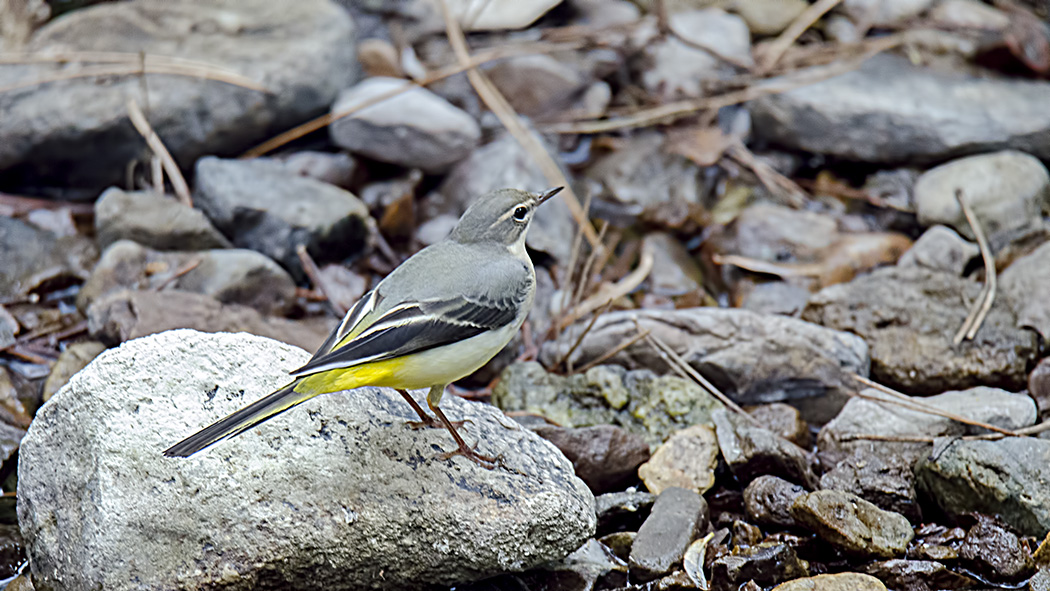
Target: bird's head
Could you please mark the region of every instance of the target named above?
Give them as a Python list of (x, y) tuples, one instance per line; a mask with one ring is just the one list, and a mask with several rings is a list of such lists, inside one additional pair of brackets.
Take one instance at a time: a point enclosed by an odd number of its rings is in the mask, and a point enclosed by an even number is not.
[(515, 189), (502, 189), (491, 192), (477, 199), (462, 216), (449, 236), (451, 240), (465, 244), (491, 242), (511, 247), (519, 243), (523, 245), (524, 238), (535, 211), (540, 205), (561, 191), (564, 187), (557, 187), (538, 194)]

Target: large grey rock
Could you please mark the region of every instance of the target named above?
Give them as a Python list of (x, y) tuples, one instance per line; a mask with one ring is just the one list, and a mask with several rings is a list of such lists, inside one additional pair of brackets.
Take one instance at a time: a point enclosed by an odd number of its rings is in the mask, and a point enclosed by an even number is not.
[[(799, 407), (805, 419), (815, 422), (826, 422), (840, 410), (845, 398), (841, 390), (855, 388), (850, 372), (866, 376), (869, 363), (867, 344), (859, 337), (792, 318), (760, 314), (738, 309), (689, 308), (674, 310), (634, 310), (602, 314), (570, 357), (573, 366), (579, 367), (634, 337), (639, 330), (648, 330), (663, 341), (731, 398), (742, 404), (785, 401)], [(614, 355), (609, 361), (630, 368), (648, 368), (662, 371), (667, 367), (657, 350), (642, 340)], [(564, 356), (578, 339), (585, 327), (578, 324), (567, 328), (557, 340), (544, 343), (539, 360), (551, 366)]]
[[(1050, 91), (1049, 82), (977, 78), (955, 73), (942, 73), (911, 65), (904, 57), (880, 55), (866, 61), (859, 69), (830, 79), (752, 101), (753, 130), (761, 137), (792, 148), (864, 162), (907, 163), (936, 162), (954, 156), (1010, 148), (1027, 152), (1041, 159), (1050, 159), (1050, 112), (1045, 109), (1045, 98)], [(876, 135), (880, 141), (869, 141)]]
[(997, 516), (1023, 534), (1043, 538), (1050, 530), (1050, 498), (1046, 484), (1050, 477), (1050, 441), (1031, 438), (1008, 438), (997, 441), (939, 440), (931, 454), (916, 466), (917, 487), (948, 515), (960, 515), (971, 512), (979, 512)]
[[(432, 172), (440, 172), (469, 155), (476, 146), (480, 136), (480, 129), (473, 117), (427, 89), (417, 86), (337, 120), (328, 128), (334, 143), (353, 152), (381, 161)], [(358, 106), (406, 85), (412, 86), (411, 82), (395, 78), (371, 77), (342, 92), (332, 107), (333, 114)]]
[(1050, 174), (1039, 159), (1018, 151), (1009, 150), (957, 159), (932, 169), (921, 175), (913, 188), (919, 222), (924, 225), (941, 224), (950, 226), (971, 240), (975, 236), (956, 198), (956, 191), (961, 191), (966, 202), (973, 210), (986, 235), (1026, 227), (1039, 220), (1043, 211), (1050, 207)]
[(100, 249), (105, 249), (118, 240), (131, 240), (146, 246), (162, 250), (199, 250), (231, 247), (230, 243), (208, 220), (202, 211), (185, 205), (173, 198), (148, 191), (126, 192), (116, 187), (106, 190), (95, 204), (95, 225), (97, 241)]
[(1050, 341), (1050, 303), (1045, 296), (1050, 290), (1050, 241), (1042, 245), (1029, 254), (1015, 260), (999, 277), (999, 285), (1002, 293), (1012, 305), (1019, 326), (1032, 328), (1040, 334), (1044, 341)]
[[(511, 187), (534, 192), (540, 192), (550, 188), (550, 184), (533, 157), (507, 132), (476, 149), (465, 159), (456, 164), (446, 177), (438, 192), (430, 194), (422, 206), (427, 218), (443, 214), (461, 215), (477, 197), (497, 189)], [(557, 196), (536, 210), (526, 241), (528, 248), (551, 255), (560, 262), (567, 263), (570, 256), (572, 236), (577, 229), (563, 196)], [(546, 146), (549, 153), (554, 153), (550, 146)]]
[(181, 252), (158, 252), (126, 239), (113, 244), (105, 251), (78, 295), (78, 307), (86, 310), (93, 301), (109, 293), (124, 289), (157, 289), (162, 287), (208, 295), (223, 303), (241, 304), (254, 308), (264, 314), (281, 314), (295, 302), (296, 287), (290, 275), (271, 259), (255, 251), (244, 249), (217, 249), (193, 253)]
[(316, 180), (292, 174), (283, 163), (267, 159), (243, 160), (225, 160), (207, 156), (196, 163), (195, 205), (204, 211), (214, 224), (230, 238), (236, 246), (259, 251), (269, 256), (297, 276), (303, 274), (295, 248), (300, 244), (306, 245), (310, 253), (318, 262), (338, 260), (361, 253), (369, 242), (369, 217), (367, 207), (350, 192)]
[[(929, 437), (985, 433), (984, 429), (968, 426), (945, 417), (906, 408), (897, 404), (857, 398), (849, 401), (837, 417), (823, 427), (818, 436), (818, 446), (823, 457), (833, 465), (855, 451), (867, 450), (882, 456), (906, 454), (916, 460), (916, 454), (928, 449), (928, 444), (851, 441), (851, 435), (876, 435), (880, 437)], [(977, 387), (966, 390), (946, 392), (938, 395), (913, 399), (917, 402), (977, 421), (1008, 429), (1017, 429), (1034, 424), (1037, 417), (1036, 405), (1030, 397), (995, 388)], [(875, 389), (865, 389), (863, 395), (877, 399), (894, 400)]]
[(709, 511), (706, 501), (695, 491), (672, 487), (666, 490), (656, 498), (651, 514), (642, 525), (632, 545), (629, 562), (632, 578), (641, 581), (648, 581), (670, 572), (676, 565), (681, 563), (686, 550), (697, 534), (709, 526)]
[(997, 298), (974, 340), (952, 345), (952, 339), (981, 290), (981, 284), (951, 274), (915, 267), (889, 267), (876, 270), (846, 283), (827, 287), (812, 297), (802, 315), (806, 320), (861, 336), (870, 347), (872, 379), (908, 393), (934, 393), (983, 385), (1015, 390), (1023, 389), (1027, 366), (1037, 355), (1036, 335), (1017, 327), (1014, 315), (1003, 298)]
[(371, 389), (317, 398), (238, 437), (185, 460), (162, 457), (164, 447), (288, 381), (285, 372), (308, 360), (307, 352), (254, 336), (174, 331), (131, 342), (96, 359), (40, 410), (20, 453), (19, 514), (37, 590), (224, 589), (412, 589), (459, 583), (508, 570), (520, 570), (567, 555), (594, 532), (594, 499), (558, 450), (487, 406), (449, 397), (443, 406), (452, 419), (469, 419), (464, 431), (483, 453), (501, 455), (503, 467), (488, 471), (462, 458), (438, 459), (439, 450), (453, 448), (447, 431), (413, 430), (404, 423), (416, 416), (400, 397), (390, 390)]
[(0, 215), (0, 260), (2, 264), (0, 275), (0, 299), (16, 299), (51, 281), (84, 280), (88, 277), (88, 270), (97, 256), (94, 246), (86, 239), (75, 236), (61, 237), (20, 220)]
[(570, 427), (610, 424), (619, 425), (642, 436), (654, 449), (675, 431), (697, 424), (711, 424), (711, 412), (723, 405), (693, 382), (674, 376), (659, 376), (648, 370), (628, 371), (613, 365), (600, 365), (569, 377), (546, 372), (538, 362), (514, 363), (504, 371), (492, 394), (492, 403), (506, 411), (525, 411), (542, 415), (560, 425)]
[[(239, 74), (267, 88), (266, 93), (192, 75), (149, 75), (144, 79), (137, 74), (139, 60), (116, 66), (134, 76), (87, 76), (28, 86), (0, 94), (0, 169), (15, 169), (31, 184), (55, 184), (100, 190), (123, 180), (127, 163), (143, 156), (145, 144), (127, 119), (127, 98), (137, 99), (154, 129), (183, 168), (205, 153), (234, 153), (327, 110), (338, 91), (350, 85), (357, 76), (353, 25), (346, 12), (329, 0), (276, 3), (265, 0), (137, 0), (130, 2), (100, 4), (66, 14), (37, 31), (24, 50), (32, 53), (121, 52), (132, 57), (144, 53), (148, 69), (153, 56), (176, 56)], [(93, 68), (98, 65), (55, 62), (6, 67), (0, 73), (0, 87)]]

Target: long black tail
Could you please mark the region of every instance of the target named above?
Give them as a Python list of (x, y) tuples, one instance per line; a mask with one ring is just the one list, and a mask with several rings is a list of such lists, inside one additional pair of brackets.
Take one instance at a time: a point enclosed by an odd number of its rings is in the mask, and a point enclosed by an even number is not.
[(317, 395), (316, 393), (306, 393), (296, 392), (294, 388), (298, 381), (287, 386), (246, 407), (239, 410), (164, 450), (163, 454), (168, 457), (187, 457), (212, 445), (221, 440), (235, 436)]

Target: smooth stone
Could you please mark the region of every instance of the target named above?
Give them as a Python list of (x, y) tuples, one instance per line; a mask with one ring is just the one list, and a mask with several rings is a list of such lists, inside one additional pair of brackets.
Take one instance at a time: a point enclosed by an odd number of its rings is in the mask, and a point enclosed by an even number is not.
[(232, 245), (208, 220), (202, 211), (182, 204), (173, 197), (160, 195), (151, 191), (126, 192), (114, 187), (106, 190), (95, 204), (95, 221), (96, 239), (100, 249), (105, 249), (119, 240), (130, 240), (157, 250), (200, 250), (222, 248), (228, 248)]
[(502, 585), (499, 579), (481, 582), (463, 587), (463, 591), (497, 591), (501, 589), (555, 589), (559, 591), (588, 591), (621, 587), (627, 583), (627, 560), (619, 558), (599, 541), (594, 539), (588, 539), (582, 546), (561, 560), (545, 564), (538, 568), (510, 577)]
[(492, 407), (448, 396), (443, 405), (451, 419), (467, 419), (466, 433), (481, 442), (480, 452), (500, 456), (502, 467), (488, 471), (461, 457), (440, 460), (440, 450), (454, 447), (445, 430), (413, 430), (404, 423), (416, 415), (393, 390), (370, 388), (348, 394), (318, 397), (275, 419), (189, 459), (163, 457), (161, 450), (193, 431), (288, 382), (286, 372), (308, 360), (309, 353), (268, 339), (244, 335), (173, 331), (130, 342), (97, 358), (40, 410), (20, 451), (19, 516), (38, 590), (63, 590), (216, 587), (277, 584), (284, 589), (418, 589), (469, 582), (502, 572), (522, 570), (566, 556), (594, 533), (594, 499), (555, 447), (512, 423)]
[[(138, 0), (118, 3), (103, 3), (70, 12), (38, 29), (24, 50), (37, 55), (117, 52), (131, 56), (143, 55), (148, 69), (156, 56), (174, 56), (238, 74), (265, 88), (265, 92), (192, 75), (156, 75), (89, 76), (32, 85), (0, 95), (0, 169), (18, 173), (28, 186), (62, 185), (95, 192), (124, 181), (128, 163), (143, 158), (146, 148), (143, 139), (128, 120), (127, 99), (135, 99), (175, 160), (185, 169), (204, 154), (236, 154), (263, 140), (326, 111), (338, 92), (357, 79), (354, 24), (346, 11), (330, 0), (306, 0), (286, 5), (265, 0), (219, 0), (203, 5), (193, 0)], [(0, 75), (0, 87), (97, 66), (58, 61), (5, 67)], [(120, 67), (138, 68), (138, 61)]]
[[(533, 157), (508, 133), (503, 133), (490, 142), (479, 147), (452, 168), (436, 193), (431, 194), (424, 205), (427, 219), (444, 214), (461, 215), (477, 197), (497, 189), (512, 187), (533, 192), (541, 192), (550, 188), (550, 184)], [(548, 254), (560, 262), (567, 263), (570, 255), (572, 236), (578, 230), (563, 196), (558, 195), (536, 210), (525, 244), (530, 249)], [(550, 154), (554, 152), (549, 146), (545, 146)]]
[(732, 554), (719, 557), (711, 564), (711, 591), (737, 591), (745, 582), (752, 581), (764, 588), (789, 580), (807, 576), (809, 572), (805, 562), (800, 560), (793, 548), (785, 544), (763, 544), (755, 546), (736, 547)]
[(961, 277), (968, 262), (980, 254), (977, 245), (962, 238), (952, 229), (942, 225), (935, 225), (926, 230), (916, 241), (912, 247), (902, 255), (897, 264), (902, 267), (923, 267), (931, 270), (951, 273)]
[(244, 249), (221, 249), (196, 252), (160, 252), (127, 240), (121, 240), (107, 248), (77, 297), (77, 306), (84, 311), (96, 300), (110, 293), (124, 289), (156, 290), (163, 287), (170, 289), (208, 295), (223, 303), (249, 306), (264, 314), (281, 315), (296, 302), (296, 286), (290, 275), (271, 259), (256, 251)]
[(925, 11), (933, 4), (935, 0), (844, 0), (843, 5), (844, 10), (854, 21), (866, 23), (870, 26), (889, 26), (904, 20), (916, 17)]
[[(600, 315), (569, 358), (574, 367), (579, 367), (615, 348), (636, 335), (639, 330), (646, 330), (664, 342), (700, 373), (711, 377), (718, 388), (737, 403), (748, 405), (782, 401), (802, 408), (804, 420), (821, 423), (834, 417), (845, 402), (843, 391), (856, 388), (851, 373), (867, 376), (869, 363), (867, 344), (860, 337), (793, 318), (759, 314), (745, 310), (699, 307), (673, 310), (634, 310), (610, 312)], [(635, 343), (608, 359), (608, 363), (664, 371), (669, 369), (658, 351), (643, 341)], [(539, 360), (550, 367), (566, 355), (586, 328), (585, 322), (569, 326), (556, 340), (542, 344)]]
[(914, 536), (911, 525), (903, 515), (883, 510), (853, 494), (834, 490), (821, 490), (802, 495), (795, 500), (790, 511), (797, 522), (813, 531), (824, 540), (852, 555), (891, 558), (903, 555)]
[[(1050, 159), (1050, 112), (1044, 108), (1050, 82), (974, 77), (959, 73), (943, 73), (911, 65), (905, 57), (880, 55), (868, 60), (855, 71), (749, 102), (755, 132), (761, 139), (794, 149), (862, 162), (915, 164), (941, 162), (953, 156), (1007, 149), (1019, 149), (1043, 160)], [(881, 139), (877, 142), (869, 141), (873, 134)], [(905, 101), (900, 98), (913, 96), (915, 100)]]
[(1034, 361), (1038, 348), (1035, 334), (1016, 327), (1015, 315), (1003, 298), (998, 298), (985, 319), (975, 340), (953, 345), (952, 338), (969, 312), (970, 303), (977, 299), (982, 288), (979, 283), (952, 274), (914, 267), (885, 267), (858, 277), (851, 282), (827, 287), (813, 296), (802, 314), (803, 319), (834, 329), (850, 332), (863, 338), (871, 349), (871, 379), (887, 386), (912, 394), (931, 394), (983, 385), (1013, 390), (1023, 389), (1027, 366)]
[(979, 512), (997, 516), (1024, 535), (1043, 537), (1050, 531), (1050, 494), (1045, 483), (1050, 480), (1050, 440), (1011, 437), (996, 441), (966, 441), (954, 439), (937, 440), (932, 453), (917, 464), (915, 469), (917, 489), (949, 516), (957, 516), (972, 512)]
[(783, 583), (773, 588), (772, 591), (886, 591), (886, 587), (877, 579), (871, 576), (857, 573), (839, 573), (837, 574), (827, 574), (797, 579)]
[(562, 0), (519, 0), (515, 2), (507, 2), (487, 3), (479, 5), (471, 0), (448, 0), (448, 9), (457, 19), (465, 31), (486, 31), (525, 28), (562, 2)]
[(371, 77), (342, 92), (332, 107), (332, 112), (337, 113), (348, 110), (408, 85), (410, 89), (334, 121), (329, 127), (330, 136), (335, 144), (352, 152), (380, 161), (436, 173), (446, 170), (453, 164), (469, 155), (478, 144), (480, 129), (473, 117), (427, 89), (413, 85), (407, 80), (384, 77)]
[(728, 3), (728, 7), (746, 22), (752, 34), (757, 35), (777, 35), (789, 26), (810, 5), (804, 0), (734, 0)]
[(1050, 409), (1050, 358), (1043, 358), (1036, 366), (1028, 376), (1028, 390), (1029, 394), (1035, 402), (1040, 415)]
[(253, 308), (235, 304), (223, 304), (210, 296), (180, 291), (132, 291), (124, 290), (111, 293), (95, 301), (87, 310), (88, 330), (92, 337), (111, 345), (174, 329), (187, 328), (207, 332), (243, 332), (271, 338), (312, 351), (320, 347), (336, 323), (326, 317), (296, 321), (284, 318), (263, 316)]
[(279, 263), (297, 277), (303, 274), (295, 248), (302, 243), (318, 263), (341, 260), (362, 253), (368, 245), (370, 220), (367, 207), (350, 192), (322, 182), (293, 174), (280, 162), (263, 158), (251, 160), (225, 160), (207, 156), (197, 162), (194, 202), (220, 230), (230, 237), (234, 245), (262, 252)]
[[(951, 436), (987, 433), (985, 429), (961, 424), (948, 418), (879, 401), (895, 399), (874, 389), (867, 389), (862, 392), (868, 399), (851, 399), (836, 418), (824, 426), (818, 436), (818, 446), (822, 456), (832, 464), (836, 464), (855, 450), (868, 450), (881, 456), (903, 455), (916, 460), (917, 455), (928, 449), (929, 445), (906, 442), (888, 442), (848, 441), (851, 436), (872, 434), (881, 437), (922, 437)], [(946, 392), (935, 396), (912, 398), (916, 402), (977, 421), (1013, 430), (1034, 424), (1037, 418), (1036, 405), (1030, 397), (995, 388), (980, 386), (966, 390)]]
[(504, 96), (517, 113), (530, 117), (556, 114), (557, 110), (566, 108), (572, 103), (574, 97), (584, 85), (585, 81), (581, 73), (568, 64), (549, 55), (538, 54), (516, 56), (494, 62), (483, 67), (483, 70), (495, 86)]
[(1035, 570), (1035, 564), (1029, 550), (1015, 534), (991, 517), (977, 514), (977, 523), (969, 528), (959, 548), (960, 559), (976, 572), (980, 573), (991, 580), (1016, 582), (1029, 578)]
[(812, 489), (816, 488), (818, 482), (813, 470), (811, 457), (806, 451), (771, 431), (754, 425), (742, 417), (721, 408), (712, 414), (722, 455), (736, 478), (742, 483), (748, 483), (759, 476), (771, 474)]
[(577, 476), (586, 483), (594, 495), (621, 490), (636, 482), (638, 467), (650, 457), (649, 446), (643, 438), (622, 428), (611, 425), (598, 425), (592, 427), (570, 428), (547, 426), (532, 428), (535, 433), (554, 444), (572, 463)]
[(42, 391), (42, 401), (46, 402), (78, 372), (88, 365), (92, 360), (106, 350), (106, 346), (102, 343), (97, 341), (80, 341), (69, 345), (61, 352), (44, 383)]
[(711, 488), (715, 481), (714, 472), (718, 464), (719, 451), (718, 442), (714, 431), (709, 425), (694, 425), (673, 434), (660, 446), (649, 460), (638, 468), (637, 473), (650, 492), (658, 495), (668, 488), (674, 487), (692, 490), (702, 494)]
[(539, 414), (557, 424), (567, 427), (614, 424), (642, 436), (654, 450), (675, 431), (694, 425), (711, 423), (711, 412), (723, 405), (695, 383), (676, 376), (659, 376), (648, 370), (628, 371), (619, 366), (600, 365), (570, 376), (562, 376), (547, 372), (538, 362), (524, 362), (511, 364), (503, 373), (492, 394), (492, 403), (505, 411), (522, 411)]
[[(668, 25), (676, 35), (649, 41), (643, 44), (638, 66), (642, 86), (651, 94), (664, 101), (703, 96), (703, 81), (729, 77), (735, 70), (723, 60), (691, 44), (709, 47), (738, 63), (748, 65), (752, 64), (750, 33), (747, 23), (741, 17), (727, 13), (718, 8), (707, 8), (699, 10), (681, 11), (669, 15)], [(645, 32), (637, 32), (638, 37), (645, 37)], [(682, 42), (679, 36), (690, 42)]]
[(772, 475), (761, 475), (750, 482), (743, 491), (743, 502), (748, 518), (762, 525), (782, 527), (793, 527), (797, 525), (790, 512), (790, 508), (796, 498), (806, 493), (805, 487), (801, 486)]
[(956, 159), (931, 169), (920, 176), (914, 187), (914, 196), (919, 223), (926, 226), (941, 224), (949, 226), (970, 240), (974, 239), (974, 234), (956, 198), (956, 192), (960, 190), (966, 202), (972, 209), (986, 236), (1022, 228), (1039, 219), (1043, 211), (1050, 208), (1050, 175), (1040, 159), (1014, 149)]
[(302, 176), (344, 188), (349, 187), (358, 168), (356, 160), (348, 154), (343, 152), (334, 153), (311, 151), (307, 150), (284, 155), (278, 157), (288, 171), (298, 176)]
[(639, 530), (632, 546), (629, 563), (631, 579), (641, 582), (649, 581), (670, 573), (675, 566), (681, 563), (687, 548), (698, 532), (708, 527), (708, 507), (705, 499), (694, 491), (670, 487), (657, 497), (650, 514)]
[(1038, 332), (1044, 341), (1050, 340), (1050, 304), (1042, 295), (1050, 291), (1050, 241), (1040, 246), (1032, 252), (1013, 261), (998, 277), (1001, 293), (1010, 301), (1017, 317), (1018, 326), (1031, 328)]
[(20, 220), (0, 215), (0, 258), (3, 262), (3, 271), (0, 275), (0, 299), (18, 299), (48, 283), (72, 280), (83, 281), (87, 279), (90, 268), (97, 256), (94, 246), (87, 240), (81, 237), (61, 237)]
[(969, 28), (1002, 31), (1010, 25), (1010, 17), (1003, 11), (977, 0), (939, 0), (929, 12), (930, 19), (938, 25), (953, 28)]
[(934, 561), (922, 560), (892, 559), (871, 563), (864, 567), (865, 573), (874, 576), (893, 589), (963, 589), (975, 586), (977, 581), (948, 569), (944, 564)]
[(900, 513), (914, 523), (920, 523), (922, 518), (914, 484), (913, 464), (914, 456), (910, 454), (883, 453), (879, 454), (868, 452), (862, 449), (855, 449), (852, 454), (842, 460), (833, 468), (821, 476), (819, 488), (848, 492), (866, 500), (885, 510)]
[(678, 296), (696, 292), (702, 288), (703, 280), (700, 267), (681, 243), (669, 233), (656, 232), (645, 235), (643, 248), (648, 248), (653, 254), (655, 262), (648, 278), (649, 284), (649, 293), (664, 296)]

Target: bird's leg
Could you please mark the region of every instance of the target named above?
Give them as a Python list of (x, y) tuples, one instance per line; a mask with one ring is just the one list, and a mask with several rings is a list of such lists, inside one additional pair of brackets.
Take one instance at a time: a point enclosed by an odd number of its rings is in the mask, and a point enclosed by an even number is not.
[[(411, 429), (436, 428), (444, 428), (445, 424), (431, 416), (426, 414), (425, 412), (406, 390), (398, 389), (397, 391), (420, 417), (421, 421), (408, 421), (407, 423)], [(464, 421), (457, 421), (455, 426), (461, 427)]]
[(448, 420), (438, 406), (443, 390), (437, 390), (436, 396), (433, 387), (427, 398), (428, 405), (431, 410), (453, 437), (458, 447), (455, 451), (445, 453), (441, 455), (441, 459), (447, 459), (456, 455), (462, 455), (482, 467), (491, 470), (495, 468), (499, 462), (498, 458), (480, 454), (465, 443), (452, 422)]

